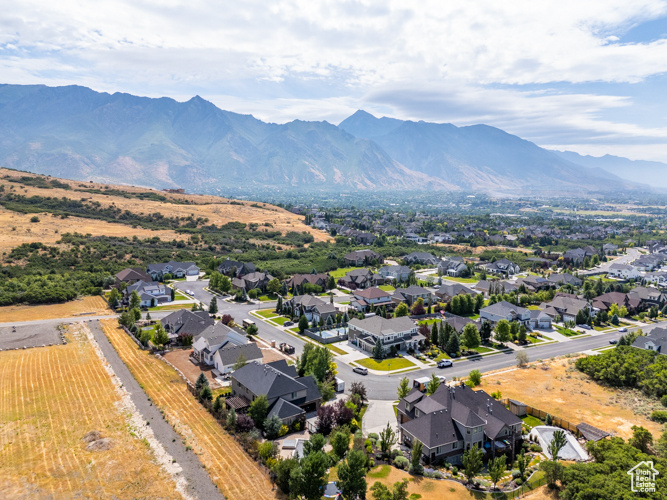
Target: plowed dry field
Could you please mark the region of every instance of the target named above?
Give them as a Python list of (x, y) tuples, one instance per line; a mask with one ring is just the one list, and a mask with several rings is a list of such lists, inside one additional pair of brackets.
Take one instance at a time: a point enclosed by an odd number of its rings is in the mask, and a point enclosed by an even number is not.
[[(66, 333), (69, 344), (0, 353), (0, 498), (166, 498), (181, 498), (171, 477), (158, 465), (145, 441), (134, 436), (119, 394), (88, 338), (78, 324)], [(97, 431), (108, 440), (95, 451), (89, 451), (82, 437), (91, 431)]]
[(240, 446), (193, 397), (184, 382), (173, 368), (144, 351), (140, 350), (132, 340), (121, 330), (113, 320), (101, 320), (105, 333), (121, 358), (155, 404), (163, 410), (167, 419), (200, 457), (213, 481), (228, 499), (235, 500), (250, 499), (259, 500), (280, 498), (272, 489), (272, 483), (257, 463), (250, 459)]
[(81, 299), (60, 304), (46, 305), (26, 305), (8, 306), (0, 307), (0, 323), (5, 323), (38, 320), (49, 319), (53, 319), (79, 316), (85, 318), (84, 316), (113, 314), (104, 300), (98, 296), (89, 296)]

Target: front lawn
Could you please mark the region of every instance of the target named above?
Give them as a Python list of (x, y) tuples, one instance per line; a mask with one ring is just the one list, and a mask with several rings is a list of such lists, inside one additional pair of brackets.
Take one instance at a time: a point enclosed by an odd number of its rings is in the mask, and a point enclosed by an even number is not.
[(578, 336), (576, 335), (581, 335), (581, 333), (567, 328), (556, 326), (556, 330), (563, 335), (567, 337)]
[(261, 310), (255, 311), (256, 314), (264, 318), (271, 318), (277, 315), (275, 311), (266, 309), (268, 310)]
[(438, 318), (431, 318), (431, 319), (419, 321), (418, 324), (421, 325), (425, 325), (432, 326), (437, 320), (437, 322), (441, 322), (442, 321)]
[(272, 294), (266, 294), (268, 295), (263, 295), (257, 298), (261, 301), (263, 302), (268, 301), (272, 301), (277, 300), (277, 297), (279, 296)]
[(460, 283), (476, 283), (481, 280), (480, 279), (479, 277), (470, 278), (454, 277), (447, 276), (443, 276), (443, 280), (459, 282)]
[(344, 355), (348, 353), (333, 344), (329, 344), (325, 346), (333, 352), (340, 355)]
[(192, 300), (192, 297), (189, 296), (183, 293), (178, 290), (174, 289), (174, 300)]
[(545, 424), (539, 419), (531, 415), (526, 415), (525, 417), (521, 417), (524, 423), (525, 424), (531, 428), (541, 425)]
[(374, 359), (370, 358), (364, 358), (356, 361), (357, 364), (364, 367), (375, 370), (382, 371), (396, 370), (406, 368), (415, 367), (414, 363), (404, 358), (395, 358), (385, 359), (378, 362)]
[(384, 291), (388, 292), (392, 292), (396, 290), (395, 289), (393, 286), (389, 285), (380, 285), (379, 288)]
[(275, 317), (270, 319), (271, 321), (276, 323), (282, 326), (285, 322), (289, 321), (289, 318), (284, 317), (280, 316), (281, 317)]
[(481, 346), (474, 349), (473, 350), (481, 354), (494, 351), (493, 350), (487, 347), (483, 347)]
[(437, 361), (435, 362), (445, 359), (451, 359), (451, 358), (447, 353), (443, 352), (441, 352), (437, 357), (432, 360)]

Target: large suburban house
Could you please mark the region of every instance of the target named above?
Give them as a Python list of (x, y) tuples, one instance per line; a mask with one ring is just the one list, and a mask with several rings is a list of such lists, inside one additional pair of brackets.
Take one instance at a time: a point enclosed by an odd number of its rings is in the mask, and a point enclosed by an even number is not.
[(463, 284), (457, 283), (448, 283), (440, 286), (438, 290), (434, 294), (441, 300), (445, 302), (449, 302), (454, 296), (464, 294), (462, 295), (468, 294), (473, 296), (481, 292), (470, 289)]
[(571, 285), (575, 287), (578, 287), (582, 285), (583, 281), (579, 278), (568, 273), (561, 274), (552, 274), (547, 277), (549, 281), (556, 285)]
[(619, 308), (624, 306), (628, 309), (631, 309), (632, 307), (629, 302), (627, 294), (620, 292), (608, 292), (604, 294), (597, 297), (593, 298), (592, 302), (592, 306), (596, 309), (600, 311), (608, 311), (612, 304), (616, 304)]
[(520, 267), (507, 259), (503, 258), (493, 262), (478, 265), (478, 268), (483, 269), (489, 273), (501, 275), (506, 276), (510, 276), (516, 274), (520, 272)]
[(138, 281), (128, 286), (125, 290), (125, 298), (128, 300), (133, 291), (137, 292), (141, 300), (140, 307), (154, 307), (159, 304), (171, 301), (171, 290), (165, 285), (156, 281), (146, 282), (142, 281)]
[(639, 286), (629, 291), (627, 295), (628, 303), (637, 311), (643, 311), (655, 306), (661, 308), (665, 302), (665, 295), (662, 291), (652, 287), (643, 287)]
[(464, 261), (462, 257), (458, 256), (454, 256), (441, 260), (438, 264), (438, 273), (442, 275), (457, 277), (467, 272), (468, 268)]
[(244, 412), (257, 397), (264, 395), (268, 399), (269, 409), (267, 418), (277, 415), (285, 425), (290, 425), (296, 421), (305, 421), (305, 415), (318, 409), (321, 403), (321, 395), (316, 382), (312, 376), (299, 377), (294, 366), (289, 366), (285, 360), (281, 360), (263, 365), (258, 362), (251, 362), (233, 372), (231, 379), (231, 396), (226, 399), (227, 406), (234, 409), (238, 412)]
[(240, 359), (247, 361), (261, 361), (263, 357), (262, 353), (255, 343), (248, 340), (244, 332), (235, 330), (221, 323), (217, 323), (208, 327), (194, 339), (192, 356), (201, 363), (212, 366), (221, 374), (230, 373), (235, 365)]
[(569, 261), (575, 264), (579, 264), (583, 262), (586, 257), (591, 258), (598, 253), (596, 249), (590, 246), (586, 246), (585, 248), (579, 248), (568, 250), (563, 254), (563, 258), (567, 261)]
[(523, 285), (527, 291), (532, 293), (543, 290), (547, 290), (551, 289), (554, 285), (552, 282), (541, 276), (536, 276), (530, 275), (524, 278), (518, 278), (515, 283), (520, 287)]
[(632, 265), (613, 263), (609, 269), (608, 276), (621, 279), (635, 279), (641, 277), (641, 272), (637, 268)]
[(220, 264), (217, 269), (219, 273), (229, 276), (233, 277), (242, 276), (256, 271), (255, 265), (251, 263), (245, 263), (237, 261), (231, 260), (228, 258)]
[(164, 275), (169, 274), (175, 278), (182, 278), (188, 276), (198, 276), (200, 269), (192, 262), (177, 262), (172, 260), (166, 263), (150, 264), (147, 267), (146, 272), (151, 276), (154, 281), (162, 280)]
[(352, 292), (354, 297), (350, 302), (350, 306), (360, 312), (367, 312), (372, 308), (379, 308), (384, 307), (390, 310), (394, 308), (395, 304), (392, 300), (391, 294), (377, 287), (372, 287), (362, 290), (356, 290)]
[(384, 259), (380, 254), (369, 249), (360, 250), (354, 251), (345, 255), (344, 258), (346, 264), (352, 266), (361, 266), (370, 264), (374, 262), (383, 263)]
[(411, 307), (419, 298), (423, 299), (425, 307), (434, 302), (432, 294), (429, 290), (419, 286), (412, 285), (404, 289), (400, 288), (395, 290), (392, 297), (395, 303), (405, 302)]
[(586, 300), (580, 299), (575, 295), (562, 293), (557, 293), (552, 301), (548, 303), (544, 303), (540, 305), (540, 309), (554, 320), (559, 317), (565, 322), (570, 321), (575, 321), (577, 314), (582, 310), (587, 311), (590, 316), (594, 316), (595, 313), (592, 307)]
[(514, 292), (518, 290), (518, 286), (515, 284), (508, 281), (492, 280), (491, 281), (485, 280), (481, 280), (473, 286), (475, 290), (481, 293), (486, 297), (489, 297), (490, 295), (503, 294)]
[(394, 266), (386, 266), (379, 269), (378, 274), (386, 280), (391, 280), (395, 281), (399, 283), (407, 281), (410, 275), (411, 271), (410, 267), (404, 266), (396, 265)]
[(193, 339), (200, 335), (208, 327), (214, 325), (215, 322), (206, 311), (192, 311), (185, 309), (180, 309), (161, 319), (161, 323), (171, 340), (175, 339), (180, 335), (185, 335), (192, 336)]
[(475, 325), (479, 331), (480, 323), (477, 322), (467, 317), (458, 316), (451, 313), (445, 312), (443, 320), (455, 329), (457, 333), (461, 334), (466, 324), (471, 323)]
[(385, 352), (389, 351), (393, 345), (399, 350), (406, 350), (410, 348), (416, 349), (420, 342), (424, 340), (423, 336), (417, 332), (417, 327), (413, 321), (408, 317), (402, 317), (386, 319), (379, 316), (375, 316), (364, 319), (353, 318), (348, 324), (349, 328), (348, 333), (348, 341), (367, 352), (372, 352), (379, 338)]
[(430, 253), (426, 252), (413, 252), (403, 257), (406, 264), (411, 265), (418, 264), (422, 265), (435, 266), (441, 261), (437, 257)]
[(663, 286), (667, 281), (667, 272), (661, 271), (657, 271), (653, 272), (646, 273), (643, 277), (643, 279), (646, 283), (650, 283)]
[(322, 288), (322, 290), (326, 290), (329, 278), (329, 273), (319, 273), (317, 274), (295, 274), (291, 279), (286, 280), (286, 284), (289, 289), (291, 289), (295, 286), (301, 287), (306, 284), (314, 285), (318, 286)]
[(638, 336), (633, 343), (632, 346), (637, 348), (654, 351), (660, 354), (667, 354), (667, 329), (663, 328), (654, 328), (650, 333), (644, 336)]
[(411, 448), (416, 439), (423, 443), (422, 457), (425, 462), (430, 464), (442, 459), (454, 464), (460, 463), (463, 453), (476, 445), (478, 449), (485, 450), (490, 456), (515, 449), (521, 437), (522, 420), (482, 390), (476, 391), (462, 384), (453, 388), (442, 383), (433, 395), (428, 396), (415, 389), (399, 402), (397, 409), (397, 418), (399, 430), (399, 441)]
[(552, 325), (552, 318), (542, 310), (529, 310), (530, 316), (527, 326), (532, 329), (551, 329)]
[(304, 315), (310, 321), (319, 322), (321, 319), (326, 322), (330, 316), (335, 318), (338, 312), (334, 305), (324, 301), (319, 298), (312, 295), (299, 295), (285, 301), (284, 305), (291, 309), (293, 316), (299, 316)]
[(374, 274), (368, 269), (362, 268), (352, 270), (346, 273), (346, 275), (338, 280), (339, 285), (353, 290), (364, 289), (377, 284), (382, 284), (385, 280), (379, 275)]
[(115, 274), (115, 285), (119, 287), (122, 282), (128, 285), (134, 283), (138, 281), (151, 282), (152, 280), (151, 276), (146, 273), (142, 268), (127, 268)]
[(232, 279), (232, 287), (236, 289), (243, 290), (247, 292), (253, 289), (257, 289), (263, 292), (266, 291), (266, 287), (269, 281), (274, 277), (267, 272), (257, 272), (257, 271), (238, 277)]
[(530, 310), (510, 303), (506, 301), (501, 301), (483, 308), (479, 312), (481, 320), (486, 320), (494, 324), (503, 319), (510, 321), (517, 321), (524, 324), (527, 324), (530, 318)]

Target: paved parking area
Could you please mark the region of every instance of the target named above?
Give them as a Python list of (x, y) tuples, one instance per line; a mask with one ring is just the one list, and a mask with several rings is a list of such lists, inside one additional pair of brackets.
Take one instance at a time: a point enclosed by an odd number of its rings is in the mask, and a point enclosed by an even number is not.
[(47, 324), (37, 324), (13, 326), (6, 326), (0, 327), (0, 350), (27, 348), (61, 344), (63, 343), (61, 335), (57, 328), (56, 324)]

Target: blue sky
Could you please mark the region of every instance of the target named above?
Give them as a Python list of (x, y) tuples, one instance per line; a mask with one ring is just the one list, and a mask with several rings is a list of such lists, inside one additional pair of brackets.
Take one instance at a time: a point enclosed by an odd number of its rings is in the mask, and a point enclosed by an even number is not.
[(340, 121), (358, 109), (403, 119), (449, 122), (460, 126), (478, 123), (493, 125), (545, 146), (599, 156), (608, 153), (638, 159), (667, 160), (667, 1), (635, 0), (603, 0), (543, 2), (516, 0), (510, 2), (455, 0), (422, 2), (314, 0), (221, 2), (165, 0), (21, 1), (0, 13), (0, 79), (5, 83), (61, 85), (80, 84), (97, 90), (186, 100), (197, 94), (225, 109), (280, 123), (295, 119)]

